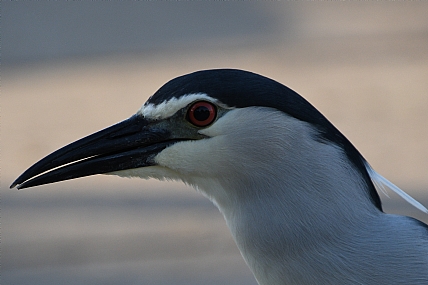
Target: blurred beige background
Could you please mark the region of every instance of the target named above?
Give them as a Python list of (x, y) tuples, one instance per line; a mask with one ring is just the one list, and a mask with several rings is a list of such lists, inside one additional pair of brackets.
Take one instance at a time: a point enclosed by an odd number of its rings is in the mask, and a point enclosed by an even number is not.
[[(235, 246), (222, 217), (210, 202), (180, 183), (133, 180), (102, 176), (89, 177), (20, 191), (7, 189), (12, 181), (34, 162), (65, 144), (131, 116), (163, 83), (177, 76), (200, 69), (229, 67), (249, 70), (272, 78), (292, 88), (311, 102), (335, 124), (356, 146), (376, 170), (428, 206), (428, 31), (428, 2), (184, 2), (2, 2), (1, 125), (1, 284), (256, 284)], [(414, 216), (427, 222), (428, 218), (390, 193), (391, 200), (382, 195), (386, 211)]]

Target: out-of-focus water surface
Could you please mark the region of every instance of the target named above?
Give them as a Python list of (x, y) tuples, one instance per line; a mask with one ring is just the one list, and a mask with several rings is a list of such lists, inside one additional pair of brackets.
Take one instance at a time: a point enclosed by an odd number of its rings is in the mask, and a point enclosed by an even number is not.
[[(165, 82), (179, 75), (202, 69), (227, 67), (245, 69), (268, 76), (292, 88), (311, 102), (335, 124), (357, 147), (376, 170), (428, 206), (428, 127), (428, 35), (427, 2), (377, 3), (320, 3), (160, 2), (2, 2), (1, 153), (1, 284), (257, 284), (240, 255), (218, 210), (201, 195), (179, 183), (97, 176), (58, 183), (20, 191), (7, 189), (13, 180), (34, 162), (65, 144), (129, 117)], [(428, 223), (428, 218), (390, 193), (391, 199), (381, 196), (387, 212), (412, 215)]]

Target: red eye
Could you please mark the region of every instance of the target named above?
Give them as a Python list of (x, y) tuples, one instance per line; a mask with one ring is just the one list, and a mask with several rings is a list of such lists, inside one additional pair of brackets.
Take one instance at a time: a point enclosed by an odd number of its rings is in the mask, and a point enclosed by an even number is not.
[(187, 115), (187, 119), (194, 125), (199, 127), (203, 127), (207, 126), (213, 122), (215, 120), (216, 116), (216, 109), (215, 105), (209, 102), (204, 101), (200, 101), (195, 103), (189, 108)]

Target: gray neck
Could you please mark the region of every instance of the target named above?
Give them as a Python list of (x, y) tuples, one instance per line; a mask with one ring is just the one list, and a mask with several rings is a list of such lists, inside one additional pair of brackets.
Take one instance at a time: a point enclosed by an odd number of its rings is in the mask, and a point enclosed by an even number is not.
[[(300, 157), (290, 164), (288, 160), (271, 160), (268, 169), (254, 171), (250, 173), (270, 173), (266, 175), (244, 176), (240, 181), (226, 179), (220, 183), (228, 195), (217, 199), (213, 199), (223, 214), (238, 246), (244, 258), (261, 284), (295, 284), (292, 280), (300, 280), (309, 276), (313, 281), (320, 277), (319, 273), (325, 277), (324, 271), (332, 272), (326, 268), (336, 265), (337, 259), (327, 255), (330, 250), (345, 240), (349, 240), (361, 230), (367, 222), (379, 213), (369, 198), (364, 182), (343, 153), (335, 146), (314, 142), (318, 147), (312, 146), (310, 152), (298, 148), (296, 156), (288, 152), (289, 157)], [(316, 274), (309, 274), (313, 263), (321, 266), (315, 270)], [(283, 283), (287, 279), (291, 283)]]

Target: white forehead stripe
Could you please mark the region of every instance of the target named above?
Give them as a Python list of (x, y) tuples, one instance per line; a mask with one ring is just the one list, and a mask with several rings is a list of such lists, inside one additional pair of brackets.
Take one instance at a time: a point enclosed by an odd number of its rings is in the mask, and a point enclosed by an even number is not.
[(155, 105), (151, 103), (149, 104), (145, 103), (136, 114), (142, 115), (143, 117), (158, 120), (167, 118), (175, 114), (179, 110), (185, 107), (189, 104), (195, 101), (202, 100), (208, 101), (214, 103), (216, 103), (217, 100), (211, 97), (204, 93), (196, 93), (192, 94), (188, 94), (184, 95), (179, 98), (174, 97), (159, 104)]

